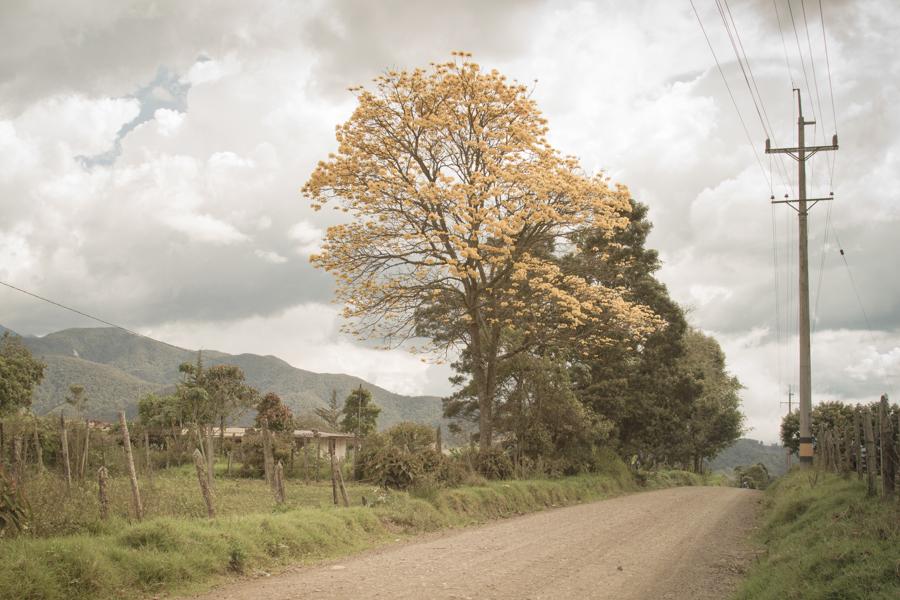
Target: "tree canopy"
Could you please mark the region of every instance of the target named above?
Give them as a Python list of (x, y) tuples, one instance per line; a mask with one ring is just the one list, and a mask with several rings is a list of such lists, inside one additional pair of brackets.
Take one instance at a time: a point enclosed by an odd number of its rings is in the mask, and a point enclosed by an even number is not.
[(367, 436), (375, 431), (377, 423), (377, 418), (381, 411), (380, 407), (372, 402), (372, 396), (370, 391), (360, 386), (352, 391), (345, 400), (340, 425), (343, 431), (361, 436)]
[(46, 365), (34, 357), (19, 337), (5, 331), (0, 339), (0, 416), (13, 413), (22, 408), (27, 408), (31, 406), (33, 391), (40, 383), (43, 378)]

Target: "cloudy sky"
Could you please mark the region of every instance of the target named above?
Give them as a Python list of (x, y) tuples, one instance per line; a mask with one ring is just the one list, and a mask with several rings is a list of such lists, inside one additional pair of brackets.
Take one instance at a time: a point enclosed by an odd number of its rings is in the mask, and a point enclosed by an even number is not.
[[(348, 117), (355, 104), (346, 87), (366, 83), (384, 69), (424, 66), (459, 49), (473, 52), (477, 61), (526, 83), (536, 80), (535, 96), (550, 121), (552, 141), (561, 151), (579, 156), (588, 171), (604, 170), (649, 206), (655, 229), (650, 241), (664, 259), (660, 275), (697, 327), (716, 335), (728, 355), (729, 368), (741, 379), (750, 435), (774, 442), (788, 383), (796, 384), (795, 212), (769, 203), (769, 196), (796, 195), (795, 164), (757, 160), (688, 1), (620, 2), (191, 1), (84, 0), (78, 3), (7, 0), (0, 7), (0, 279), (177, 345), (277, 355), (306, 370), (352, 373), (401, 393), (447, 393), (447, 367), (424, 364), (416, 356), (367, 348), (341, 336), (331, 280), (307, 263), (331, 217), (312, 212), (298, 191), (317, 162), (334, 149), (334, 126)], [(835, 195), (835, 203), (818, 205), (811, 214), (810, 251), (815, 326), (813, 359), (814, 399), (870, 400), (896, 390), (900, 376), (900, 276), (897, 271), (900, 168), (900, 7), (890, 0), (823, 1), (840, 152), (810, 160), (810, 196)], [(730, 0), (731, 11), (777, 144), (793, 145), (797, 130), (792, 85), (803, 88), (805, 114), (819, 123), (807, 131), (821, 143), (835, 132), (818, 1), (791, 0), (797, 32), (791, 26), (788, 0), (774, 1), (785, 30), (783, 40), (771, 0)], [(759, 154), (766, 137), (714, 0), (694, 0)], [(94, 323), (0, 287), (0, 323), (23, 333), (39, 334)]]

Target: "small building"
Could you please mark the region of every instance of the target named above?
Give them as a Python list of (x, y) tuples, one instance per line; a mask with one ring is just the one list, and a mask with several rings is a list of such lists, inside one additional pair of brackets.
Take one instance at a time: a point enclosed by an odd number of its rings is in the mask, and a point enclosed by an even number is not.
[[(338, 461), (346, 458), (348, 451), (356, 446), (356, 436), (348, 433), (319, 431), (320, 430), (293, 430), (294, 446), (299, 449), (309, 446), (316, 447), (317, 456), (327, 455), (333, 452)], [(219, 427), (213, 427), (211, 432), (213, 437), (233, 440), (239, 443), (245, 434), (249, 431), (254, 431), (254, 428), (238, 427), (226, 427), (222, 433)]]

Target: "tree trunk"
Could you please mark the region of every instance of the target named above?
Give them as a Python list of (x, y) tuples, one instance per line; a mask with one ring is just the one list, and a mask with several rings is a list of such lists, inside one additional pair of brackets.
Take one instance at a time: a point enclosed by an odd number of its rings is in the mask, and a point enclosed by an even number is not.
[(61, 447), (65, 478), (67, 490), (71, 489), (71, 466), (69, 461), (69, 457), (67, 433), (66, 423), (65, 422), (63, 413), (61, 411), (60, 416), (60, 425)]
[(209, 479), (206, 470), (205, 461), (203, 456), (199, 449), (195, 449), (193, 455), (198, 481), (203, 499), (207, 509), (208, 517), (215, 518), (215, 512), (211, 490), (209, 486)]
[(440, 425), (436, 428), (435, 437), (435, 448), (436, 452), (440, 455), (442, 454), (442, 429)]
[(129, 431), (124, 411), (120, 411), (119, 416), (122, 430), (123, 442), (126, 458), (126, 463), (131, 485), (133, 504), (137, 520), (142, 520), (143, 516), (143, 510), (137, 476), (135, 468)]

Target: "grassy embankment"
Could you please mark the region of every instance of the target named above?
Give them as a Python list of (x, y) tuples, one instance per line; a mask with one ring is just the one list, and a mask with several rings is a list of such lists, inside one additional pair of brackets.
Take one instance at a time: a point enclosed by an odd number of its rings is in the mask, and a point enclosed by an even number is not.
[(758, 538), (766, 547), (766, 553), (751, 570), (738, 594), (738, 599), (769, 600), (815, 599), (820, 600), (871, 600), (900, 598), (900, 509), (898, 503), (866, 498), (864, 482), (858, 481), (855, 475), (845, 478), (830, 474), (818, 474), (795, 471), (775, 482), (767, 492)]
[[(309, 562), (344, 555), (407, 535), (470, 524), (607, 497), (640, 489), (625, 466), (612, 457), (601, 473), (555, 480), (530, 480), (495, 482), (450, 489), (430, 489), (388, 493), (361, 485), (349, 485), (353, 508), (332, 508), (330, 485), (288, 481), (288, 505), (277, 508), (263, 481), (219, 479), (216, 489), (219, 517), (206, 520), (195, 482), (186, 468), (157, 476), (153, 485), (144, 482), (148, 518), (142, 523), (129, 522), (127, 481), (114, 481), (111, 520), (101, 521), (96, 516), (95, 488), (88, 484), (64, 497), (50, 481), (33, 485), (46, 488), (34, 507), (36, 526), (30, 535), (0, 541), (0, 596), (21, 599), (133, 598), (135, 591), (145, 594), (195, 589), (230, 576), (276, 569), (288, 563)], [(646, 486), (650, 488), (707, 483), (695, 475), (675, 473), (648, 476)], [(363, 494), (374, 504), (369, 507), (360, 506)]]

